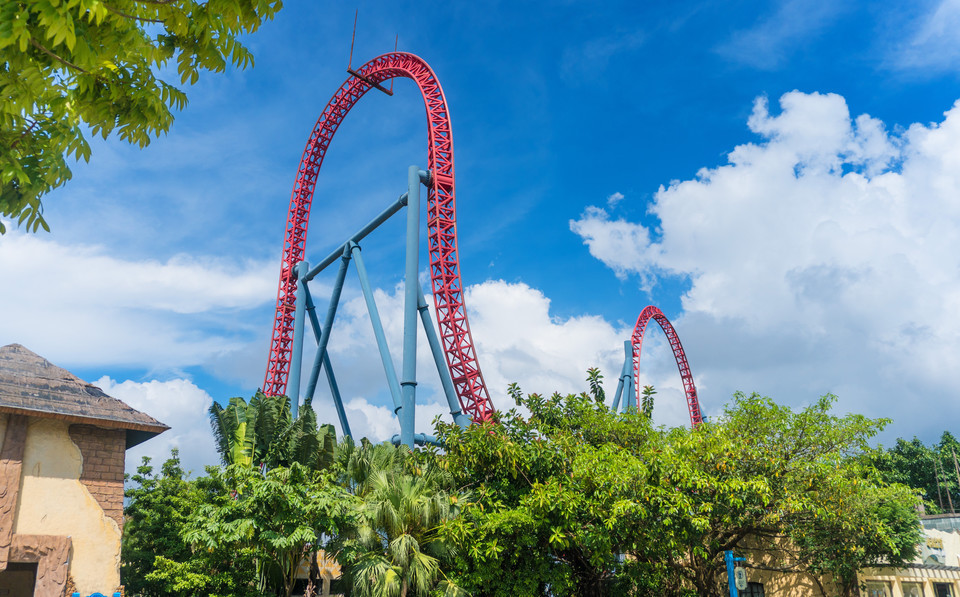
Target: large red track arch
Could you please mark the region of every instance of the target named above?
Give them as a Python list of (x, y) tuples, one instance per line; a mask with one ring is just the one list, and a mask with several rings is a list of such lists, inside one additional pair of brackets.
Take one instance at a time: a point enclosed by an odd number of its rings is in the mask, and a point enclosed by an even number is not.
[(275, 319), (263, 391), (269, 395), (285, 395), (290, 370), (297, 282), (294, 268), (304, 257), (310, 209), (319, 170), (336, 130), (354, 104), (375, 85), (396, 77), (408, 77), (416, 82), (424, 99), (428, 124), (428, 168), (433, 180), (428, 188), (428, 246), (432, 287), (441, 339), (450, 373), (463, 411), (477, 421), (491, 420), (494, 410), (479, 367), (464, 305), (457, 246), (454, 159), (451, 123), (445, 97), (436, 75), (425, 61), (412, 53), (396, 52), (377, 57), (364, 65), (338, 89), (320, 116), (308, 141), (301, 159), (292, 193), (286, 227)]
[(636, 390), (635, 400), (639, 409), (640, 403), (639, 367), (643, 338), (647, 325), (651, 319), (655, 320), (661, 327), (667, 338), (674, 354), (684, 387), (685, 395), (692, 426), (695, 426), (702, 422), (702, 417), (697, 392), (686, 356), (675, 329), (658, 307), (650, 305), (644, 308), (641, 312), (637, 320), (632, 337), (634, 377)]

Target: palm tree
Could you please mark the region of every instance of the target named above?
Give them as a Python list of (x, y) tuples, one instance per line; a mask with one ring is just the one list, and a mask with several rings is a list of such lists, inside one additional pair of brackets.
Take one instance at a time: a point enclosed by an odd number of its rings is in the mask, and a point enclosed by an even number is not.
[(439, 488), (432, 470), (417, 471), (408, 450), (387, 445), (373, 446), (367, 444), (353, 451), (347, 459), (348, 487), (364, 500), (361, 510), (360, 523), (352, 537), (341, 542), (340, 557), (346, 564), (352, 581), (353, 595), (360, 597), (421, 597), (438, 588), (450, 596), (467, 594), (446, 579), (441, 569), (441, 563), (453, 555), (452, 550), (437, 534), (437, 529), (443, 521), (457, 516), (462, 497)]

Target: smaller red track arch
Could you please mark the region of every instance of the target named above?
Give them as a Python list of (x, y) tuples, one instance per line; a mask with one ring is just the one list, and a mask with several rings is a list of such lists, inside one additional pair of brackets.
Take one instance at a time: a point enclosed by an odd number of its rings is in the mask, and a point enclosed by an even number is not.
[(644, 308), (641, 312), (637, 320), (631, 340), (633, 352), (633, 366), (636, 391), (635, 399), (639, 409), (641, 392), (639, 381), (639, 367), (643, 338), (648, 322), (652, 319), (658, 323), (664, 332), (673, 351), (684, 386), (685, 396), (691, 420), (691, 425), (695, 426), (702, 422), (702, 417), (697, 392), (686, 356), (675, 329), (658, 307), (650, 305)]

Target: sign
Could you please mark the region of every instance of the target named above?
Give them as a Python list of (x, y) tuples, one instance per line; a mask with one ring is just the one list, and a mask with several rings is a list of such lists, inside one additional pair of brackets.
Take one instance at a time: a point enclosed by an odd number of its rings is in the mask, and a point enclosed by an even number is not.
[(736, 585), (737, 590), (745, 590), (748, 586), (745, 569), (742, 567), (736, 567), (734, 570), (735, 587)]
[(942, 538), (936, 537), (927, 537), (926, 544), (929, 547), (935, 549), (943, 549), (943, 542)]

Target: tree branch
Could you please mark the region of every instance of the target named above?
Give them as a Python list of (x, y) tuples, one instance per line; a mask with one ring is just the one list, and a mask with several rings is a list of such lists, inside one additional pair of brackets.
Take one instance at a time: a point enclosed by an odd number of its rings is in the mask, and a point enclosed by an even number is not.
[(128, 14), (116, 9), (105, 3), (101, 3), (108, 11), (125, 18), (138, 21), (145, 22), (153, 23), (164, 24), (164, 20), (146, 18)]
[(11, 145), (11, 149), (15, 149), (22, 139), (28, 135), (39, 122), (38, 120), (34, 120), (26, 119), (31, 121), (30, 126), (22, 133), (18, 137)]
[(73, 63), (66, 60), (40, 44), (34, 39), (31, 36), (30, 43), (31, 45), (69, 68), (76, 70), (85, 74), (91, 74), (86, 70)]

